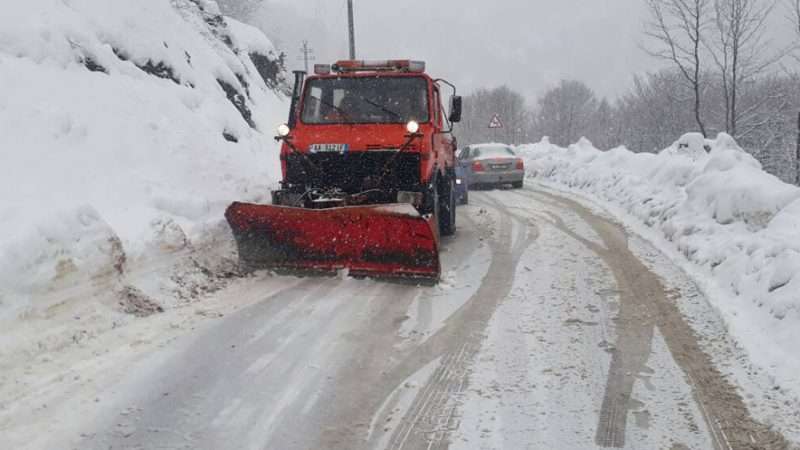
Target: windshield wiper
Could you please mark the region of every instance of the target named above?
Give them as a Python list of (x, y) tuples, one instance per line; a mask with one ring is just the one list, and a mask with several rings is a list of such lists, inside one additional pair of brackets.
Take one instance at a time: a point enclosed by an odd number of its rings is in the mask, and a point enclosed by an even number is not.
[(398, 119), (402, 119), (402, 116), (398, 113), (388, 108), (384, 105), (378, 103), (365, 97), (359, 97), (363, 100), (369, 104), (383, 111), (384, 112), (392, 115)]

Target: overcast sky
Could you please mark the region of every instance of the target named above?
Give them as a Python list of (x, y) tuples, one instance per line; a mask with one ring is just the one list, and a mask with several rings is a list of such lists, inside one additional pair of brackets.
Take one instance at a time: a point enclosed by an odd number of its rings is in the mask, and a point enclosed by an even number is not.
[[(506, 84), (526, 94), (531, 101), (540, 93), (563, 78), (577, 79), (586, 83), (601, 96), (615, 97), (629, 88), (634, 74), (657, 69), (661, 65), (641, 50), (643, 23), (647, 13), (642, 0), (355, 0), (358, 58), (364, 59), (411, 58), (425, 60), (432, 75), (449, 79), (457, 84), (464, 94), (478, 87), (491, 87)], [(302, 39), (308, 39), (315, 49), (318, 62), (329, 62), (347, 57), (346, 18), (346, 0), (266, 0), (270, 6), (262, 12), (260, 20), (280, 36), (292, 68), (301, 67), (297, 50)], [(304, 20), (300, 27), (294, 14), (301, 14)]]

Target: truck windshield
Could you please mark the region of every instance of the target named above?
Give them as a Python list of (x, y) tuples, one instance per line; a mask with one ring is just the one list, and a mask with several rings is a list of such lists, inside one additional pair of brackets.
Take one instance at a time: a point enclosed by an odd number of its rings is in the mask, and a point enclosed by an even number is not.
[(419, 77), (383, 77), (326, 78), (309, 80), (304, 100), (301, 120), (305, 124), (370, 123), (406, 123), (411, 120), (422, 122), (428, 122), (428, 96), (426, 79)]

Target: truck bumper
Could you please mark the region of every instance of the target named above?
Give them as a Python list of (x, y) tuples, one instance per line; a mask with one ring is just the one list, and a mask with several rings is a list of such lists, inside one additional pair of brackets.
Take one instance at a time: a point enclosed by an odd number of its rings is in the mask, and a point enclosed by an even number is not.
[(511, 170), (513, 171), (491, 172), (484, 172), (472, 173), (469, 182), (470, 185), (493, 185), (508, 184), (523, 181), (525, 173), (524, 170)]

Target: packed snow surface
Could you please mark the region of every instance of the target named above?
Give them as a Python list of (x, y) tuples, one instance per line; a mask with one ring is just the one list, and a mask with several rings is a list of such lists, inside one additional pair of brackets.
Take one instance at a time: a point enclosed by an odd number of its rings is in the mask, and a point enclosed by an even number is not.
[(800, 353), (795, 349), (800, 337), (800, 188), (785, 183), (765, 172), (754, 158), (742, 150), (730, 136), (721, 133), (715, 140), (708, 140), (697, 134), (688, 134), (658, 154), (634, 153), (622, 147), (602, 152), (585, 139), (566, 149), (553, 145), (545, 138), (541, 143), (519, 147), (519, 152), (525, 158), (530, 177), (598, 199), (644, 235), (653, 237), (694, 275), (721, 313), (734, 337), (748, 352), (753, 362), (775, 376), (775, 385), (799, 395)]
[(277, 147), (270, 134), (285, 113), (283, 69), (271, 43), (260, 31), (219, 15), (217, 4), (208, 0), (37, 0), (7, 3), (0, 15), (0, 323), (43, 306), (36, 303), (37, 294), (53, 289), (54, 283), (67, 283), (124, 270), (124, 265), (193, 244), (205, 231), (221, 222), (225, 206), (233, 199), (260, 200), (278, 177)]

